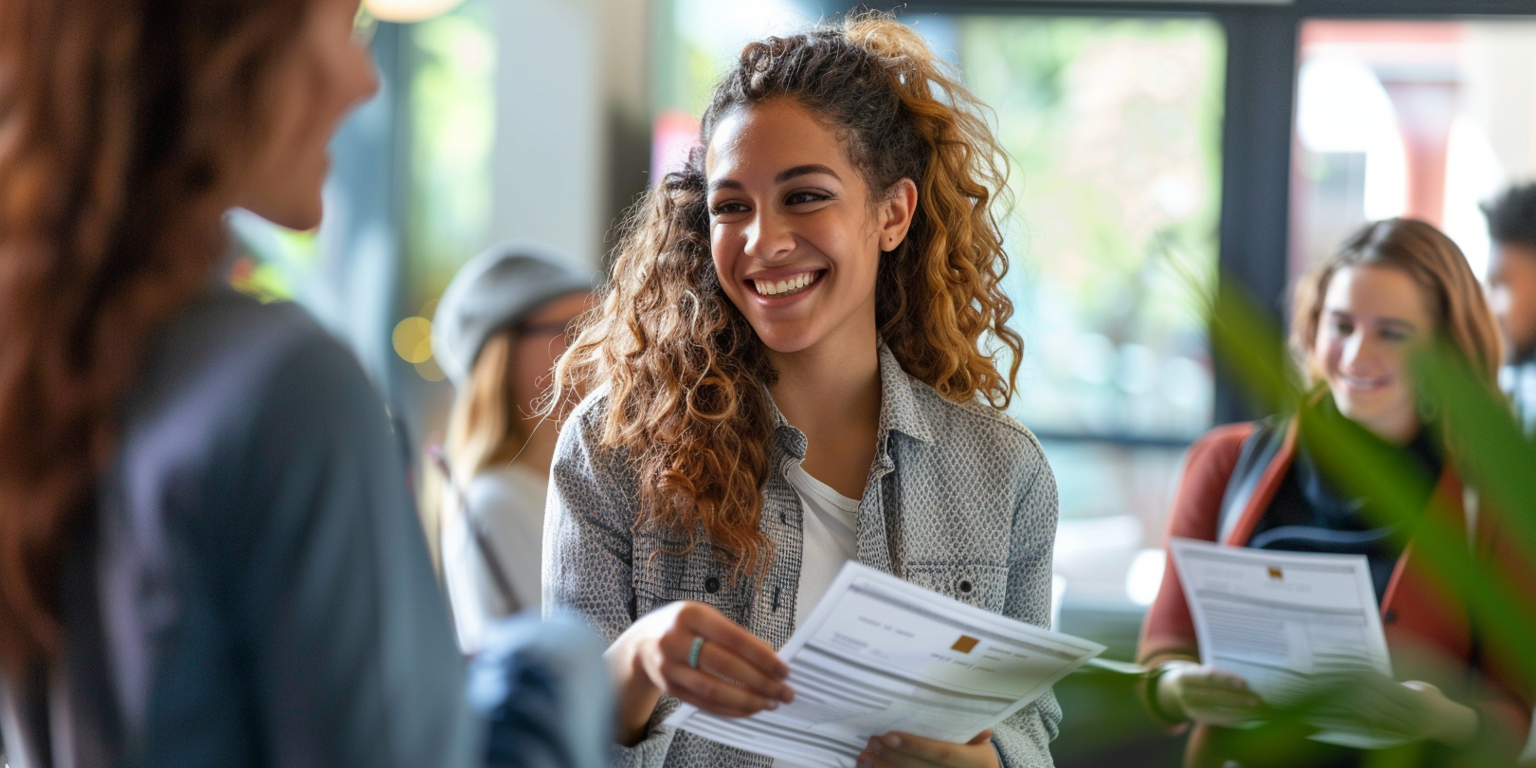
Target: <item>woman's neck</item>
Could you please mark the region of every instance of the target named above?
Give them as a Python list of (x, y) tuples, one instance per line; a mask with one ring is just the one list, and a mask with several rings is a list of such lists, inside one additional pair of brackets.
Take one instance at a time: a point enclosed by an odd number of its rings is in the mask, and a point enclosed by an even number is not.
[(881, 403), (878, 343), (873, 340), (863, 345), (821, 345), (793, 354), (768, 353), (779, 377), (771, 391), (776, 404), (787, 420), (807, 436), (807, 453), (803, 466), (807, 472), (849, 498), (860, 498), (875, 454)]
[(1366, 429), (1385, 442), (1399, 446), (1405, 446), (1413, 442), (1422, 430), (1422, 425), (1418, 417), (1410, 419), (1401, 419), (1385, 420), (1378, 422), (1360, 422)]

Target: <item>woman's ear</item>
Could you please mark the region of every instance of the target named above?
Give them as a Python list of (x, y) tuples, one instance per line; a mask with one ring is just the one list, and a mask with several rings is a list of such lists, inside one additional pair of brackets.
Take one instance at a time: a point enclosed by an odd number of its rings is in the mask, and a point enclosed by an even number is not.
[(918, 191), (912, 179), (902, 178), (893, 188), (888, 196), (879, 206), (879, 248), (881, 252), (889, 252), (895, 250), (904, 240), (914, 217), (918, 199)]

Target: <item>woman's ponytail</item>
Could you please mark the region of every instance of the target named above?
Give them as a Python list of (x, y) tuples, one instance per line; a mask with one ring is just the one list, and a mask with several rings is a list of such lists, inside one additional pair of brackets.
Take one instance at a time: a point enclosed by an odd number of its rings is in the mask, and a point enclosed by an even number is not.
[[(845, 37), (867, 52), (885, 72), (887, 85), (899, 100), (902, 114), (922, 148), (921, 176), (913, 178), (918, 187), (918, 210), (904, 248), (917, 252), (892, 254), (900, 269), (883, 270), (889, 277), (879, 298), (882, 336), (912, 374), (931, 383), (943, 395), (961, 401), (981, 392), (997, 407), (1006, 406), (1012, 395), (1023, 344), (1019, 334), (1007, 326), (1014, 307), (1000, 286), (1009, 265), (997, 212), (1011, 208), (1007, 160), (984, 117), (988, 108), (958, 81), (917, 32), (881, 14), (865, 14), (848, 22)], [(998, 371), (992, 359), (977, 352), (979, 341), (988, 336), (1012, 352), (1007, 376)], [(909, 285), (918, 288), (909, 299)]]

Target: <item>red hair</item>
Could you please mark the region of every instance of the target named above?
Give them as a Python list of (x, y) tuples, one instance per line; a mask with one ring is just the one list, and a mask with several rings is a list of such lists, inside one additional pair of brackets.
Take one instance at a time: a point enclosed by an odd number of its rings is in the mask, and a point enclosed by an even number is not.
[(5, 340), (0, 352), (0, 663), (12, 670), (55, 653), (61, 640), (59, 586), (62, 554), (88, 531), (95, 484), (114, 456), (117, 412), (155, 329), (178, 311), (207, 281), (224, 248), (221, 217), (232, 201), (229, 182), (263, 128), (262, 87), (302, 25), (311, 0), (6, 0), (0, 3), (0, 337)]

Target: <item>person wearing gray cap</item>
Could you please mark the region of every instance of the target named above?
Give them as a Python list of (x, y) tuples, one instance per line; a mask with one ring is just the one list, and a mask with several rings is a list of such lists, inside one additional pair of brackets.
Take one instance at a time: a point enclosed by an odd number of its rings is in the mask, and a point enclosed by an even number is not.
[(448, 425), (445, 449), (435, 456), (446, 479), (440, 518), (443, 573), (462, 651), (470, 655), (481, 649), (487, 622), (539, 604), (542, 532), (546, 486), (557, 434), (556, 423), (542, 426), (534, 404), (554, 363), (566, 346), (566, 326), (586, 309), (594, 277), (571, 266), (574, 260), (536, 242), (506, 242), (490, 248), (463, 267), (443, 294), (433, 322), (433, 354), (458, 391)]

